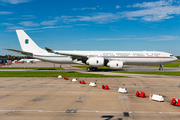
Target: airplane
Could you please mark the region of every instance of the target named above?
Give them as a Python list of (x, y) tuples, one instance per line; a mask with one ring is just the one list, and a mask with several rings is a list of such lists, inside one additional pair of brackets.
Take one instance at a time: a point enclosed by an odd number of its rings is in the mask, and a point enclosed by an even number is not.
[(33, 63), (41, 61), (42, 60), (36, 59), (22, 59), (17, 62), (22, 62)]
[(23, 30), (16, 30), (17, 35), (21, 46), (22, 50), (6, 49), (5, 50), (13, 51), (25, 55), (44, 61), (61, 64), (80, 64), (89, 65), (89, 67), (87, 67), (87, 71), (96, 71), (98, 67), (102, 66), (106, 66), (110, 68), (111, 69), (123, 69), (124, 64), (125, 65), (160, 65), (160, 66), (159, 70), (163, 70), (162, 65), (176, 61), (177, 59), (176, 57), (169, 53), (157, 51), (56, 51), (52, 50), (49, 48), (45, 47), (46, 51), (38, 46)]

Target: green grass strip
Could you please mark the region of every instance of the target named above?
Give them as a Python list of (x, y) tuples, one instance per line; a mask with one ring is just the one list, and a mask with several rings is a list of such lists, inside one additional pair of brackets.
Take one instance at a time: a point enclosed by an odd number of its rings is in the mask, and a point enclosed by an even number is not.
[(58, 75), (62, 75), (64, 77), (124, 77), (126, 76), (121, 76), (115, 75), (117, 76), (113, 75), (115, 76), (111, 75), (113, 76), (109, 75), (95, 74), (90, 74), (82, 73), (74, 72), (58, 71), (0, 71), (0, 77), (58, 77)]
[(0, 67), (0, 69), (31, 69), (44, 70), (53, 70), (62, 69), (64, 68), (60, 68), (46, 67)]
[[(74, 67), (85, 69), (89, 67), (90, 66), (71, 66)], [(98, 69), (111, 69), (109, 67), (103, 66), (102, 67), (98, 67)], [(122, 67), (125, 68), (130, 68), (128, 67)]]
[(180, 72), (178, 71), (113, 71), (111, 72), (118, 73), (124, 73), (137, 74), (145, 74), (158, 75), (169, 75), (176, 76), (180, 76)]
[[(90, 66), (71, 66), (74, 67), (85, 69), (89, 67)], [(109, 69), (109, 67), (104, 66), (102, 67), (98, 67), (98, 69)]]
[[(163, 67), (180, 67), (180, 60), (178, 60), (172, 63), (166, 64), (164, 64)], [(142, 66), (155, 67), (160, 67), (160, 65), (135, 65), (138, 66)], [(86, 68), (90, 66), (71, 66), (74, 67), (86, 69)], [(110, 69), (110, 68), (105, 66), (103, 67), (98, 67), (98, 69)], [(130, 68), (128, 67), (122, 67), (125, 68)]]
[[(178, 60), (172, 63), (166, 64), (164, 64), (163, 67), (180, 67), (180, 60)], [(155, 67), (159, 67), (161, 65), (136, 65), (138, 66), (142, 66)]]

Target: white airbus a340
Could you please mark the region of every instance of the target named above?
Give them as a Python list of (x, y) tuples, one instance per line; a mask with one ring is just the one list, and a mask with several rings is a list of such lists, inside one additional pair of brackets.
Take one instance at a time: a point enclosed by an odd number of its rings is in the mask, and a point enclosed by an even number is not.
[(160, 69), (162, 69), (162, 64), (165, 64), (173, 62), (177, 60), (178, 59), (171, 54), (165, 52), (153, 51), (54, 51), (46, 47), (44, 48), (47, 50), (42, 49), (22, 30), (16, 30), (17, 35), (22, 49), (22, 51), (18, 50), (10, 49), (4, 49), (20, 53), (37, 59), (54, 63), (65, 64), (85, 64), (91, 66), (87, 68), (87, 71), (93, 71), (97, 70), (97, 67), (103, 66), (107, 66), (111, 69), (122, 69), (124, 64), (125, 65), (160, 65)]

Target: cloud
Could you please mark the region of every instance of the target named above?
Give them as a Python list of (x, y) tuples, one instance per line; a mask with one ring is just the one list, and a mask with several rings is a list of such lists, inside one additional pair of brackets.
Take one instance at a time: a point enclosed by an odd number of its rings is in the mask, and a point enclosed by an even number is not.
[(15, 4), (27, 2), (31, 2), (33, 0), (1, 0), (1, 1), (6, 3)]
[(116, 5), (116, 9), (119, 9), (121, 7), (118, 5)]
[(72, 22), (81, 21), (92, 22), (96, 22), (101, 24), (102, 23), (113, 22), (118, 19), (120, 18), (120, 16), (112, 13), (96, 13), (91, 16), (61, 16), (61, 19), (65, 22)]
[(180, 37), (179, 36), (165, 35), (158, 35), (160, 36), (152, 37), (147, 37), (141, 38), (133, 37), (128, 39), (135, 40), (140, 40), (153, 41), (169, 41), (180, 40)]
[(123, 17), (132, 18), (136, 18), (140, 17), (142, 20), (149, 21), (160, 21), (160, 20), (173, 18), (175, 15), (179, 15), (180, 13), (180, 6), (166, 6), (164, 7), (157, 7), (149, 9), (135, 11), (125, 12), (120, 13)]
[(154, 37), (139, 37), (139, 38), (133, 35), (130, 35), (130, 37), (116, 38), (96, 38), (84, 39), (80, 39), (84, 41), (88, 40), (103, 41), (112, 41), (127, 40), (132, 40), (137, 41), (137, 40), (152, 41), (169, 41), (180, 40), (180, 37), (178, 36), (164, 35), (162, 35)]
[(39, 23), (42, 25), (54, 25), (59, 21), (57, 20), (49, 20), (51, 21), (46, 21)]
[(129, 8), (132, 6), (130, 5), (125, 6), (128, 8)]
[[(119, 13), (125, 18), (126, 16), (128, 19), (132, 19), (134, 20), (140, 18), (142, 20), (151, 22), (155, 21), (159, 21), (161, 20), (173, 18), (175, 15), (179, 15), (180, 13), (180, 7), (179, 3), (174, 0), (160, 0), (162, 1), (152, 2), (146, 2), (133, 4), (132, 7), (141, 9), (143, 10), (131, 11), (127, 11)], [(127, 6), (130, 7), (131, 7), (131, 5)]]
[(39, 26), (39, 24), (37, 23), (35, 23), (31, 21), (24, 21), (26, 22), (21, 22), (18, 24), (29, 27), (32, 26), (30, 27)]
[(5, 15), (12, 14), (12, 12), (5, 11), (1, 11), (0, 14), (1, 15)]
[(162, 35), (158, 37), (155, 37), (149, 40), (150, 41), (167, 41), (180, 40), (179, 37), (180, 36), (172, 36), (168, 35), (170, 36), (166, 35)]
[(88, 26), (90, 24), (76, 24), (74, 25), (81, 26)]
[(90, 7), (86, 7), (82, 8), (73, 8), (72, 10), (76, 11), (77, 10), (96, 10), (96, 8), (94, 7), (88, 8)]
[(15, 18), (9, 18), (6, 20), (26, 20), (30, 19), (34, 19), (38, 18), (33, 15), (22, 15), (21, 17)]
[(38, 28), (36, 29), (48, 29), (61, 28), (71, 28), (73, 26), (69, 25), (66, 25), (68, 26), (49, 26)]
[(27, 30), (28, 31), (29, 30), (34, 31), (38, 30), (49, 29), (62, 28), (70, 28), (73, 26), (71, 25), (67, 25), (65, 26), (53, 26), (39, 27), (34, 27), (34, 28), (31, 26), (9, 26), (6, 28), (10, 31), (13, 31), (19, 29)]
[(7, 26), (9, 27), (6, 29), (10, 30), (14, 30), (12, 31), (19, 29), (21, 29), (26, 30), (22, 27), (18, 26)]
[(22, 18), (25, 19), (35, 19), (38, 18), (33, 15), (23, 15)]
[(113, 41), (122, 40), (126, 40), (130, 38), (91, 38), (89, 39), (81, 39), (84, 40), (90, 40), (103, 41)]
[(149, 2), (137, 3), (131, 6), (135, 7), (146, 8), (151, 8), (158, 7), (167, 6), (172, 4), (172, 2), (163, 0), (155, 2)]
[[(166, 19), (170, 19), (175, 17), (175, 16), (180, 14), (180, 7), (179, 3), (173, 0), (165, 1), (166, 0), (162, 0), (160, 1), (152, 2), (148, 2), (138, 3), (131, 5), (126, 6), (128, 7), (132, 7), (138, 10), (120, 12), (114, 13), (95, 13), (90, 15), (82, 16), (62, 16), (60, 17), (62, 21), (67, 23), (70, 22), (84, 21), (87, 22), (94, 22), (102, 24), (112, 22), (118, 21), (120, 19), (126, 18), (129, 20), (141, 20), (149, 22), (158, 22)], [(116, 8), (117, 8), (121, 7), (117, 5)]]
[(1, 23), (1, 25), (10, 26), (14, 24), (8, 23)]

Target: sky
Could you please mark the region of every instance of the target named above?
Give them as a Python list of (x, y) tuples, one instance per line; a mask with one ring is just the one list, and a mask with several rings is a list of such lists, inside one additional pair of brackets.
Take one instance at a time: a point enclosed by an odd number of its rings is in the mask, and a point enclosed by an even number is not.
[[(15, 30), (23, 30), (34, 40), (36, 44), (42, 48), (47, 47), (56, 50), (79, 50), (102, 51), (161, 51), (170, 53), (176, 56), (180, 56), (180, 0), (0, 0), (0, 55), (7, 55), (8, 51), (2, 49), (10, 47), (8, 48), (19, 50), (21, 49)], [(10, 55), (14, 55), (14, 53), (10, 51)]]

